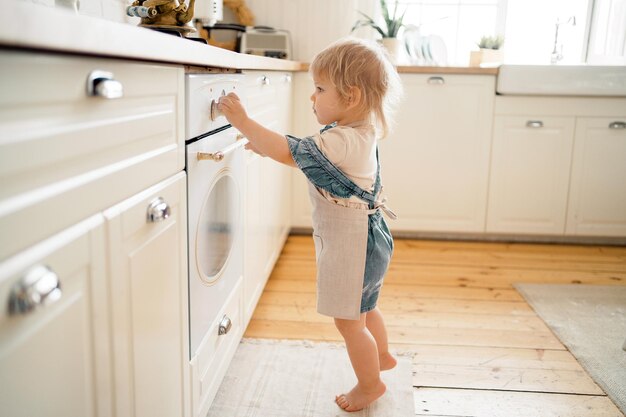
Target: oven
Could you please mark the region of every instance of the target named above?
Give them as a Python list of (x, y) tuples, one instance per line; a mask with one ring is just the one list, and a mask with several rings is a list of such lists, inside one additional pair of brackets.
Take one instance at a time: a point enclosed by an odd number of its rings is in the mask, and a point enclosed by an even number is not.
[(233, 353), (242, 331), (240, 297), (243, 278), (243, 207), (245, 172), (245, 155), (244, 146), (247, 140), (238, 133), (217, 110), (217, 102), (220, 96), (234, 91), (241, 95), (244, 84), (242, 74), (186, 74), (186, 165), (188, 184), (188, 202), (189, 333), (193, 415), (204, 415), (222, 379), (229, 357)]

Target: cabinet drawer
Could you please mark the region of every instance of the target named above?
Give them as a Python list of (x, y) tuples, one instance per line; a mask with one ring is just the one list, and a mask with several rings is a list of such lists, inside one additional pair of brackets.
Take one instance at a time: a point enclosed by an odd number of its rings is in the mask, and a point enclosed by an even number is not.
[(246, 95), (247, 99), (246, 106), (250, 117), (267, 127), (274, 130), (282, 129), (281, 123), (283, 116), (279, 111), (279, 103), (284, 100), (285, 96), (284, 91), (289, 88), (291, 81), (291, 74), (280, 72), (272, 72), (268, 71), (262, 72), (255, 71), (246, 73)]
[[(126, 198), (184, 168), (183, 101), (183, 68), (91, 58), (38, 54), (0, 50), (0, 84), (3, 94), (0, 99), (0, 228), (3, 232), (0, 247), (0, 259), (73, 223)], [(95, 71), (110, 73), (114, 86), (122, 86), (123, 96), (115, 99), (87, 95), (88, 78)]]
[[(242, 284), (240, 279), (225, 305), (202, 342), (197, 355), (191, 360), (192, 392), (192, 416), (202, 416), (206, 415), (235, 352), (243, 332), (243, 318), (241, 313), (242, 309)], [(228, 317), (231, 322), (230, 330), (225, 334), (219, 334), (220, 323), (223, 317)]]

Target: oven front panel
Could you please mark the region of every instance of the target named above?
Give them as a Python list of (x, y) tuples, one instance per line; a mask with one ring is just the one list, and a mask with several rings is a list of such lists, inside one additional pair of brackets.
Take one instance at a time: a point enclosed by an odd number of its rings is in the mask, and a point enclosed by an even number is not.
[(189, 140), (228, 125), (228, 120), (217, 111), (215, 104), (221, 96), (229, 93), (234, 92), (243, 98), (243, 94), (241, 90), (244, 85), (244, 79), (242, 74), (217, 74), (213, 75), (199, 74), (188, 74), (186, 78), (186, 139)]
[[(243, 146), (237, 146), (237, 133), (232, 127), (197, 141), (187, 146), (188, 192), (188, 219), (190, 338), (190, 352), (193, 357), (210, 327), (215, 321), (226, 300), (243, 274), (243, 198), (245, 171), (245, 152)], [(232, 149), (233, 145), (238, 147), (225, 153), (222, 160), (198, 160), (198, 153), (207, 154)]]

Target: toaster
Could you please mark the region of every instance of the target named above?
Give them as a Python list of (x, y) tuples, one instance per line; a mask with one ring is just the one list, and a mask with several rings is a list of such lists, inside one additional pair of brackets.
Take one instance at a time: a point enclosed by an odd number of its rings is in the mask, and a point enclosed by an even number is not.
[(239, 44), (239, 52), (248, 54), (285, 59), (292, 59), (290, 35), (288, 31), (275, 29), (270, 27), (260, 26), (253, 27), (246, 27), (246, 30), (240, 35)]

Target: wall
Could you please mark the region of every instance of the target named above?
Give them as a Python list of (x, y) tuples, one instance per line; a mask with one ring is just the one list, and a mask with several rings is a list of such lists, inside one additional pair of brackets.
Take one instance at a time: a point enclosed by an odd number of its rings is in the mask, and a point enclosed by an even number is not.
[[(255, 25), (265, 25), (289, 31), (292, 38), (292, 48), (295, 60), (309, 62), (316, 53), (335, 40), (350, 35), (351, 28), (360, 17), (358, 10), (368, 15), (374, 15), (377, 0), (252, 0), (247, 0), (248, 6), (256, 16)], [(371, 37), (375, 34), (372, 29), (363, 28), (354, 34), (360, 37)]]

